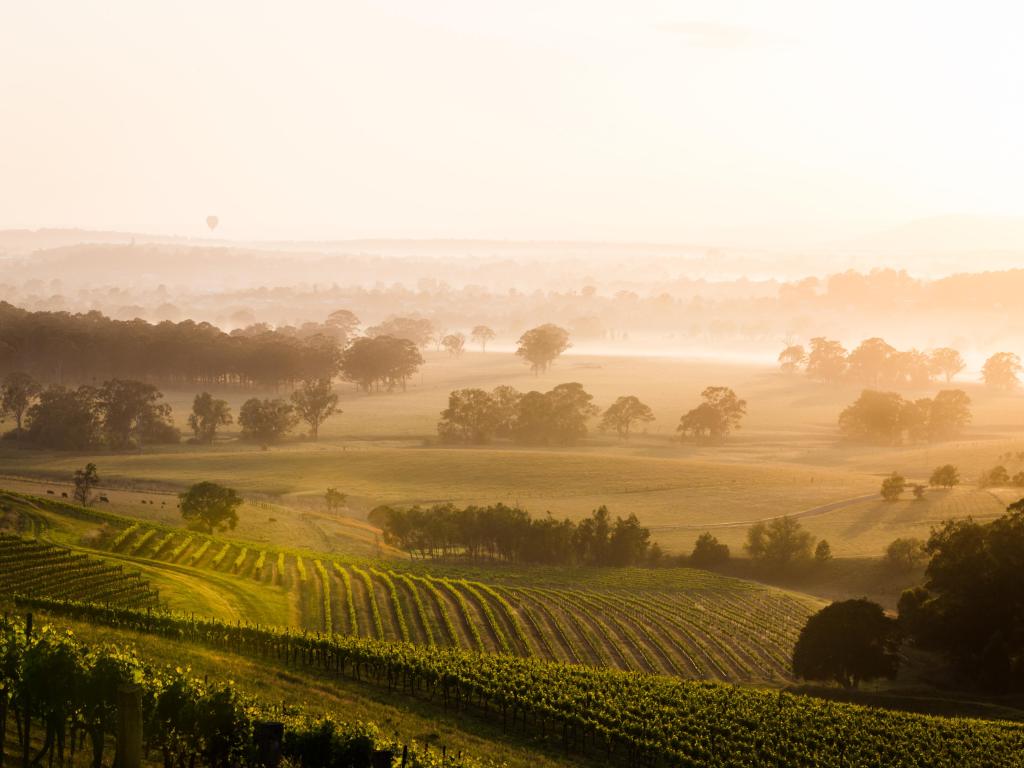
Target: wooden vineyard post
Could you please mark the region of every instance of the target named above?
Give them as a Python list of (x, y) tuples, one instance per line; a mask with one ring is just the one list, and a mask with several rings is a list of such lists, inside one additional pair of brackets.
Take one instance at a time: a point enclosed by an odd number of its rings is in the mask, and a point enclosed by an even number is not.
[[(23, 764), (24, 768), (28, 768), (30, 764), (31, 752), (31, 708), (32, 704), (30, 694), (26, 692), (24, 704), (24, 723), (23, 734), (24, 738), (23, 753)], [(31, 640), (33, 621), (33, 615), (30, 611), (26, 616), (25, 631), (26, 647)]]
[(259, 721), (254, 724), (253, 732), (255, 751), (255, 761), (257, 765), (266, 768), (278, 768), (281, 758), (281, 750), (284, 733), (284, 726), (282, 722)]
[(117, 697), (118, 723), (116, 747), (115, 768), (140, 768), (142, 755), (142, 691), (139, 685), (125, 685), (119, 687)]

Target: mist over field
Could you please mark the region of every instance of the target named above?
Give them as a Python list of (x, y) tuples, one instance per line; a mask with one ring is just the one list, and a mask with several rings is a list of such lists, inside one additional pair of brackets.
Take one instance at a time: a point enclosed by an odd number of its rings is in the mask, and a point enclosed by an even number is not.
[(549, 2), (141, 3), (85, 1), (61, 6), (20, 4), (0, 10), (0, 296), (0, 768), (495, 768), (737, 766), (1024, 766), (1024, 325), (1018, 318), (1024, 283), (1023, 153), (1021, 11), (929, 3)]

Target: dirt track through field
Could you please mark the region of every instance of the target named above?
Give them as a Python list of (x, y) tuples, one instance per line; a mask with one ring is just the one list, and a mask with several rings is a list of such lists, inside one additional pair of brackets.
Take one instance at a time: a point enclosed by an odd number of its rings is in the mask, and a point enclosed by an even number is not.
[(701, 530), (731, 528), (751, 526), (759, 522), (763, 522), (786, 517), (801, 519), (815, 517), (850, 506), (879, 498), (878, 492), (817, 506), (798, 512), (785, 515), (779, 515), (756, 520), (724, 522), (701, 524), (664, 525), (653, 525), (647, 527), (653, 532), (662, 532), (686, 530)]

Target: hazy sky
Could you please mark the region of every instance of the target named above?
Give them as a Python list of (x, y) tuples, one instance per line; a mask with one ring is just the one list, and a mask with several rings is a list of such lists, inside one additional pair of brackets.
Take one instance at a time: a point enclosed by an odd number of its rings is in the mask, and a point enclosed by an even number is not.
[(0, 1), (0, 227), (76, 226), (201, 236), (208, 212), (221, 216), (220, 235), (233, 238), (472, 237), (687, 241), (731, 230), (829, 236), (946, 212), (1024, 215), (1024, 6), (1018, 3), (780, 1), (731, 2), (410, 0), (406, 2), (253, 2), (125, 0)]

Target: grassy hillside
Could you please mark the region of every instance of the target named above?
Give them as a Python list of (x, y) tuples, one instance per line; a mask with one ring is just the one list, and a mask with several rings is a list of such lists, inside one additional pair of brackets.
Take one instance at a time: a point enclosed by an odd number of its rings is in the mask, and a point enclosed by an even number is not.
[(798, 630), (820, 603), (814, 599), (741, 580), (688, 569), (463, 568), (420, 563), (344, 558), (326, 553), (202, 535), (59, 502), (5, 493), (0, 498), (43, 537), (99, 554), (109, 561), (138, 569), (157, 589), (168, 608), (234, 621), (295, 626), (312, 631), (522, 656), (693, 678), (781, 683), (790, 680), (789, 660)]

